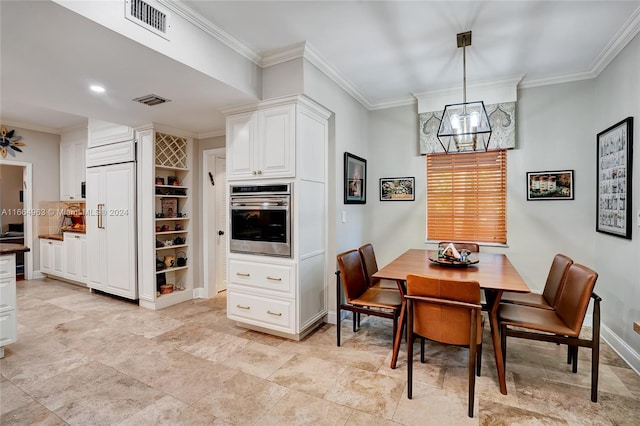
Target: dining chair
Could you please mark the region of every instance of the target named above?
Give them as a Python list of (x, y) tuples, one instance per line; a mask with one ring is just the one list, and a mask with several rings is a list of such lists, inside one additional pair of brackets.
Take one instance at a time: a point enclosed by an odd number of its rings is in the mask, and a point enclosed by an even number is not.
[(476, 253), (480, 251), (480, 249), (479, 244), (476, 243), (466, 242), (446, 241), (442, 241), (437, 245), (446, 247), (448, 244), (453, 243), (453, 244), (458, 251), (465, 249), (470, 251), (471, 252)]
[(556, 254), (552, 262), (546, 281), (544, 289), (542, 294), (536, 293), (521, 293), (505, 291), (500, 299), (501, 303), (509, 303), (553, 310), (556, 305), (564, 284), (565, 284), (569, 268), (573, 263), (572, 259), (562, 254)]
[(398, 291), (398, 283), (394, 280), (376, 278), (372, 276), (378, 271), (378, 267), (374, 249), (372, 244), (368, 243), (359, 248), (358, 250), (362, 258), (368, 285), (376, 288)]
[[(506, 370), (506, 351), (507, 337), (513, 337), (568, 345), (570, 355), (569, 359), (573, 361), (572, 372), (577, 373), (578, 347), (590, 347), (592, 352), (591, 369), (591, 401), (597, 402), (598, 372), (599, 364), (600, 320), (600, 303), (602, 299), (593, 291), (598, 275), (595, 271), (585, 266), (574, 263), (569, 266), (565, 283), (556, 304), (555, 309), (542, 309), (535, 307), (508, 303), (500, 304), (498, 314), (498, 318), (501, 335), (503, 361)], [(589, 303), (590, 297), (594, 299), (592, 321), (592, 338), (580, 338), (580, 333)]]
[[(340, 269), (336, 272), (337, 278), (336, 294), (337, 298), (337, 346), (340, 346), (341, 321), (342, 317), (341, 311), (346, 310), (353, 312), (353, 332), (356, 333), (359, 322), (357, 317), (360, 313), (392, 319), (393, 323), (393, 338), (396, 334), (398, 325), (398, 318), (402, 304), (402, 299), (399, 291), (389, 291), (369, 287), (367, 281), (362, 258), (359, 252), (355, 249), (337, 255), (337, 262)], [(344, 303), (343, 300), (342, 289), (344, 289)]]
[[(407, 278), (407, 290), (406, 297), (408, 313), (407, 317), (408, 327), (407, 349), (408, 367), (408, 398), (412, 400), (413, 358), (413, 343), (415, 336), (442, 343), (469, 347), (468, 378), (469, 382), (468, 401), (468, 416), (473, 417), (474, 406), (475, 378), (480, 372), (483, 323), (481, 314), (480, 293), (480, 286), (477, 281), (457, 280), (449, 280), (432, 277), (409, 274)], [(421, 361), (424, 362), (424, 347), (421, 343)]]

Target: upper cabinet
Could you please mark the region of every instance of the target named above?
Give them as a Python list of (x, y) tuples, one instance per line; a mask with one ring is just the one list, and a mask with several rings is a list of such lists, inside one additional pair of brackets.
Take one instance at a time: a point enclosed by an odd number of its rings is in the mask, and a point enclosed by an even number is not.
[(85, 180), (85, 160), (87, 141), (87, 133), (85, 128), (62, 134), (60, 144), (60, 200), (65, 201), (78, 201), (83, 199), (82, 189), (82, 185)]
[(238, 180), (289, 177), (295, 177), (295, 138), (296, 130), (295, 121), (296, 105), (291, 104), (269, 106), (248, 112), (233, 113), (228, 116), (227, 123), (229, 162), (227, 169), (227, 180)]
[(115, 143), (132, 140), (134, 137), (134, 131), (132, 127), (92, 119), (89, 120), (88, 137), (89, 135), (87, 148), (92, 148)]

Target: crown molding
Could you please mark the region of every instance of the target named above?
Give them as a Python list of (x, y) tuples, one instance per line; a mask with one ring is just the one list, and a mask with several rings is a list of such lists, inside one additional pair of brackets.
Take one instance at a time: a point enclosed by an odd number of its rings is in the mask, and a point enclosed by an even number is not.
[(225, 129), (216, 129), (218, 130), (213, 130), (208, 132), (200, 133), (197, 134), (197, 138), (198, 140), (211, 138), (224, 136), (227, 134), (226, 133)]
[(377, 110), (391, 108), (416, 104), (417, 100), (415, 97), (411, 96), (411, 97), (402, 98), (394, 100), (385, 101), (372, 104), (369, 110)]
[(2, 120), (0, 125), (7, 127), (11, 127), (40, 132), (58, 135), (60, 136), (67, 129), (51, 128), (25, 123), (12, 121)]
[(302, 42), (284, 48), (282, 49), (278, 49), (267, 54), (263, 55), (262, 59), (259, 65), (263, 68), (271, 67), (278, 64), (287, 62), (293, 60), (303, 58), (305, 51), (307, 42)]
[(204, 18), (201, 14), (185, 4), (182, 0), (157, 0), (157, 2), (183, 18), (206, 33), (210, 35), (255, 64), (259, 66), (262, 60), (262, 56), (219, 27), (209, 20)]
[(637, 34), (640, 33), (640, 7), (638, 7), (616, 34), (607, 46), (603, 50), (596, 59), (591, 69), (591, 74), (592, 72), (596, 78), (598, 76)]
[(537, 87), (557, 84), (574, 82), (584, 80), (592, 79), (598, 76), (592, 71), (587, 71), (583, 72), (556, 76), (554, 76), (536, 79), (528, 80), (521, 82), (518, 87), (520, 89)]

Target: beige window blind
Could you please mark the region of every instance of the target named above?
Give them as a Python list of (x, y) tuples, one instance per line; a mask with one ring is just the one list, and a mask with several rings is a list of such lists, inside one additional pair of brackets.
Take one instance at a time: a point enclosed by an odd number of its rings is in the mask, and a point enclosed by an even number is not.
[(506, 243), (506, 150), (459, 154), (431, 154), (426, 156), (427, 182), (427, 238), (434, 241), (449, 240), (498, 243)]

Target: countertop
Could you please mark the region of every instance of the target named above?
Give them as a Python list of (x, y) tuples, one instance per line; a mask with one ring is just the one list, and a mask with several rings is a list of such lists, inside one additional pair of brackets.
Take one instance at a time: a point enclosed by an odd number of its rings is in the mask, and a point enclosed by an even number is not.
[(38, 235), (38, 238), (43, 239), (49, 239), (54, 240), (63, 241), (63, 235), (61, 234), (41, 234), (43, 235)]
[(30, 250), (31, 249), (21, 244), (1, 243), (0, 244), (0, 255), (4, 255), (8, 254), (19, 253), (29, 252)]

